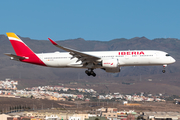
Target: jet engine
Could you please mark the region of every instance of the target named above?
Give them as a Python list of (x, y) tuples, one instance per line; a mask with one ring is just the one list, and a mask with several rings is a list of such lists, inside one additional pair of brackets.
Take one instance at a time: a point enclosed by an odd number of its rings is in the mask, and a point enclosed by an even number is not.
[(102, 61), (102, 65), (103, 69), (107, 72), (114, 73), (120, 72), (120, 67), (118, 66), (119, 64), (118, 59), (106, 59)]
[(118, 66), (118, 59), (106, 59), (102, 61), (102, 66), (105, 68), (117, 68)]

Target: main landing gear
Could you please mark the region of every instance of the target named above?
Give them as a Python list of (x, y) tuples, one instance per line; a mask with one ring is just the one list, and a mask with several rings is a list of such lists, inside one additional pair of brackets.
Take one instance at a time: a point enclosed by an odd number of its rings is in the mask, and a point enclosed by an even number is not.
[(163, 69), (162, 72), (165, 73), (166, 72), (165, 69), (167, 66), (168, 65), (163, 65)]
[(94, 78), (96, 75), (93, 70), (94, 69), (89, 69), (91, 70), (86, 70), (85, 72), (88, 76), (92, 75)]

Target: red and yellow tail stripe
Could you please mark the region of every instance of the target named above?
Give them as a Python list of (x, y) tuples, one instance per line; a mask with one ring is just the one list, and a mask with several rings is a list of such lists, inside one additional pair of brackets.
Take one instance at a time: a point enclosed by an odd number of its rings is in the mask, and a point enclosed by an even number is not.
[(23, 62), (27, 62), (29, 63), (41, 65), (46, 66), (38, 56), (24, 43), (15, 33), (6, 33), (16, 53), (16, 55), (22, 57), (27, 58), (29, 59), (21, 59), (19, 60)]
[(11, 40), (17, 40), (23, 42), (15, 33), (6, 33), (10, 41)]

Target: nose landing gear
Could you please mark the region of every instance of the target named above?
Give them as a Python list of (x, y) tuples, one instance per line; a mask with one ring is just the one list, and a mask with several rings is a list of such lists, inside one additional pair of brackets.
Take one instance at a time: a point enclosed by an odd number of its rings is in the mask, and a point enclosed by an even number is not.
[(162, 72), (165, 73), (166, 72), (165, 69), (167, 66), (168, 65), (163, 65), (163, 69)]
[(163, 70), (161, 71), (164, 73), (167, 71)]
[(85, 72), (88, 76), (92, 75), (94, 78), (96, 75), (93, 70), (94, 69), (89, 69), (91, 70), (86, 70)]

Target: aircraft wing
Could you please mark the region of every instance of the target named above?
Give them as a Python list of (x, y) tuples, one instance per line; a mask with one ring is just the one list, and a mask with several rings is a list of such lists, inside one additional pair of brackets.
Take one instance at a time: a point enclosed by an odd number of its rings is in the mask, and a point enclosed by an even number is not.
[(52, 44), (59, 48), (71, 53), (68, 54), (71, 54), (73, 57), (70, 59), (76, 58), (74, 57), (78, 58), (77, 62), (80, 61), (82, 61), (82, 64), (88, 63), (92, 63), (96, 64), (98, 62), (96, 61), (102, 58), (93, 55), (87, 54), (83, 52), (82, 52), (72, 49), (65, 47), (59, 45), (51, 39), (49, 38), (48, 38)]

